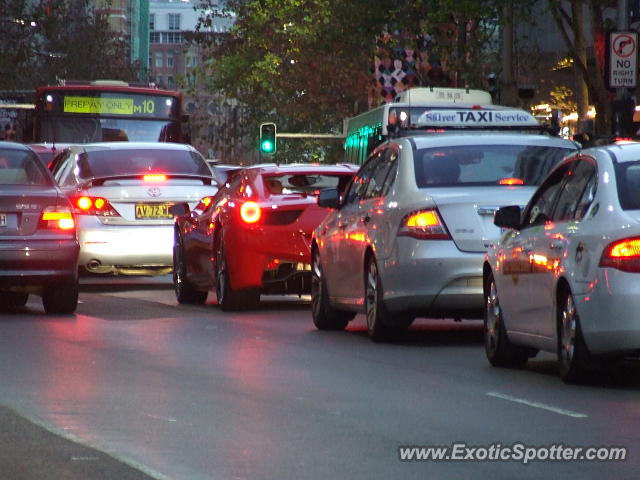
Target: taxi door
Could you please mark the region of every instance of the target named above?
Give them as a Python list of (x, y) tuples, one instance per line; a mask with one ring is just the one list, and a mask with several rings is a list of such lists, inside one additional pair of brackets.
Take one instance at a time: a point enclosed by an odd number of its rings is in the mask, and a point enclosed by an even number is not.
[(361, 248), (363, 233), (361, 201), (363, 197), (374, 169), (380, 157), (374, 154), (361, 168), (355, 176), (339, 210), (325, 233), (326, 247), (329, 251), (327, 257), (323, 262), (323, 266), (329, 294), (340, 301), (354, 303), (359, 296), (359, 288), (363, 283), (362, 265), (358, 257)]
[(549, 226), (554, 206), (559, 195), (569, 165), (564, 165), (550, 175), (534, 194), (525, 210), (519, 231), (512, 234), (512, 238), (505, 243), (502, 254), (503, 258), (502, 278), (498, 285), (498, 292), (508, 330), (529, 334), (537, 332), (536, 320), (542, 305), (547, 303), (545, 299), (540, 298), (541, 292), (540, 285), (544, 285), (549, 279), (548, 262), (546, 257), (535, 249), (537, 245), (545, 244), (549, 236)]
[[(544, 235), (536, 237), (532, 245), (533, 249), (534, 265), (540, 272), (531, 276), (531, 296), (535, 300), (536, 308), (530, 312), (536, 325), (536, 333), (547, 338), (555, 338), (556, 327), (555, 316), (555, 300), (556, 286), (558, 279), (577, 256), (581, 255), (584, 245), (580, 241), (580, 220), (586, 211), (585, 206), (593, 195), (593, 189), (596, 178), (596, 168), (592, 160), (578, 159), (570, 164), (569, 170), (565, 172), (563, 183), (550, 220), (545, 225)], [(568, 273), (572, 275), (577, 274), (571, 269)]]

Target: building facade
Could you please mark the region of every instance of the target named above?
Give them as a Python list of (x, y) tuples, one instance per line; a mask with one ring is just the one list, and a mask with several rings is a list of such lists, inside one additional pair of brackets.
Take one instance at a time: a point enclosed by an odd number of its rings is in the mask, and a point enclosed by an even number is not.
[(124, 38), (129, 46), (131, 64), (138, 66), (138, 81), (147, 83), (149, 76), (149, 0), (95, 0), (95, 7), (97, 11), (107, 15), (110, 28), (115, 34)]
[[(205, 156), (229, 163), (236, 163), (241, 155), (240, 140), (232, 128), (238, 122), (239, 110), (235, 102), (206, 91), (204, 83), (199, 77), (197, 68), (207, 55), (200, 51), (197, 45), (188, 43), (185, 33), (195, 31), (203, 11), (198, 0), (151, 0), (149, 15), (149, 34), (150, 44), (149, 53), (150, 79), (160, 87), (179, 90), (183, 92), (185, 100), (185, 111), (189, 116), (191, 135), (191, 143)], [(223, 14), (224, 3), (214, 3), (212, 13), (220, 13), (213, 16), (213, 23), (208, 32), (214, 35), (230, 31), (236, 18), (229, 14)]]

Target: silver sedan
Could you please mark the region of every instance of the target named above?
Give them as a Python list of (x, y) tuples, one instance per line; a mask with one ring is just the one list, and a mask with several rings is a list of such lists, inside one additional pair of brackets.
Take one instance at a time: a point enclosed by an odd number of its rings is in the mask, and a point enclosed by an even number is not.
[(312, 312), (315, 325), (321, 329), (343, 329), (357, 312), (366, 313), (369, 334), (375, 340), (384, 338), (395, 329), (407, 328), (416, 316), (443, 317), (481, 317), (483, 308), (482, 265), (485, 251), (499, 239), (500, 229), (493, 225), (493, 214), (500, 205), (526, 204), (538, 184), (554, 165), (577, 148), (573, 142), (555, 137), (516, 133), (480, 133), (476, 132), (405, 137), (387, 142), (376, 149), (360, 170), (343, 198), (334, 190), (322, 191), (319, 199), (320, 205), (335, 208), (314, 232), (312, 271)]
[(640, 352), (640, 322), (637, 315), (640, 306), (640, 143), (585, 150), (561, 163), (541, 185), (524, 211), (517, 206), (502, 208), (496, 215), (495, 224), (509, 229), (500, 242), (488, 253), (484, 268), (485, 298), (485, 346), (489, 361), (495, 366), (521, 366), (539, 350), (557, 352), (560, 376), (567, 382), (580, 381), (604, 356), (617, 357)]
[(78, 264), (84, 271), (91, 273), (143, 274), (167, 274), (173, 269), (173, 231), (174, 217), (168, 208), (177, 203), (188, 203), (191, 211), (203, 211), (217, 192), (217, 184), (204, 158), (192, 146), (166, 143), (108, 142), (73, 146), (68, 148), (53, 161), (52, 168), (54, 177), (71, 201), (77, 218), (80, 249)]

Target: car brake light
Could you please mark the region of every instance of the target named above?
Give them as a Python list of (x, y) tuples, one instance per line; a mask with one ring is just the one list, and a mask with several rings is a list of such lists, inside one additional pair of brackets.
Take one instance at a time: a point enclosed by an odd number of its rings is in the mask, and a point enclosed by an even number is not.
[(442, 240), (451, 239), (435, 209), (418, 211), (406, 216), (401, 225), (398, 236), (408, 236), (420, 239)]
[(613, 242), (606, 246), (602, 254), (599, 265), (601, 267), (608, 267), (617, 269), (622, 271), (640, 273), (640, 237), (631, 237)]
[(74, 213), (84, 215), (109, 216), (120, 216), (105, 198), (101, 197), (79, 196), (70, 199), (74, 208)]
[(501, 185), (524, 185), (524, 180), (519, 178), (512, 177), (510, 178), (504, 178), (500, 179), (498, 183)]
[(257, 203), (249, 201), (242, 204), (240, 211), (240, 215), (243, 221), (247, 223), (254, 223), (258, 222), (261, 216), (261, 208)]
[(45, 228), (61, 230), (73, 230), (75, 227), (75, 222), (72, 214), (67, 207), (67, 209), (57, 209), (53, 207), (50, 207), (44, 210), (41, 217), (41, 225)]
[(167, 176), (164, 174), (145, 174), (142, 179), (146, 182), (164, 182), (167, 180)]

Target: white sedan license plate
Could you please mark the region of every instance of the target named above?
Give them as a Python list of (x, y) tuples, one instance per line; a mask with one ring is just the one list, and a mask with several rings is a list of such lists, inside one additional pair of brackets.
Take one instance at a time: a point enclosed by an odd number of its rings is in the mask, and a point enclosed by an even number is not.
[(4, 227), (7, 226), (7, 215), (2, 213), (0, 213), (0, 227)]
[(175, 217), (169, 212), (169, 208), (173, 204), (135, 204), (135, 215), (136, 219), (172, 219)]

